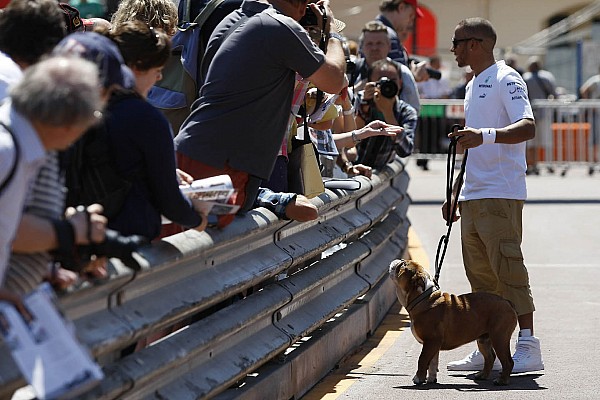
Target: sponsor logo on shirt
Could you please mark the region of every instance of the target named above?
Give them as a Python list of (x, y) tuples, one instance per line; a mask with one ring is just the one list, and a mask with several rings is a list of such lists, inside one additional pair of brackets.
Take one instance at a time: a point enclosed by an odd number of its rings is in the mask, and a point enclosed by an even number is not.
[(506, 85), (508, 89), (510, 95), (512, 95), (511, 100), (527, 99), (527, 95), (525, 87), (519, 82), (515, 81), (511, 82), (507, 82)]
[(493, 87), (491, 83), (490, 85), (491, 76), (488, 76), (485, 80), (483, 84), (479, 84), (478, 87), (481, 88), (491, 88)]
[(508, 92), (511, 94), (519, 93), (523, 93), (525, 92), (525, 88), (519, 85), (515, 82), (513, 86), (512, 84)]

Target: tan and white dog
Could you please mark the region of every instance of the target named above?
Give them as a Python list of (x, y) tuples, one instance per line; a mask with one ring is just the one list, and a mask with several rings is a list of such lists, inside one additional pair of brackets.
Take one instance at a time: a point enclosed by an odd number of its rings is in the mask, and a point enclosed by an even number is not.
[(475, 379), (482, 380), (489, 377), (497, 354), (502, 366), (502, 370), (498, 378), (493, 383), (497, 385), (507, 385), (514, 364), (510, 351), (510, 340), (517, 323), (517, 315), (510, 302), (497, 295), (481, 292), (465, 294), (459, 296), (443, 292), (437, 289), (429, 274), (422, 266), (412, 260), (393, 260), (389, 268), (390, 278), (394, 281), (399, 302), (407, 311), (411, 319), (411, 329), (414, 336), (423, 346), (418, 362), (418, 370), (412, 381), (416, 384), (431, 383), (437, 382), (439, 351), (453, 349), (470, 342), (476, 340), (485, 361), (483, 370), (475, 374)]

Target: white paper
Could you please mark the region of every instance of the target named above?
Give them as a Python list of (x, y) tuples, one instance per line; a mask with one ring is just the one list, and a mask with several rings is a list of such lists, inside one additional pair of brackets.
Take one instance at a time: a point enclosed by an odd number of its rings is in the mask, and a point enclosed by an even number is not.
[(207, 214), (219, 215), (234, 214), (238, 211), (240, 207), (239, 205), (235, 205), (217, 202), (207, 201), (199, 201), (196, 206), (195, 206), (197, 210)]
[(72, 398), (95, 386), (103, 377), (102, 370), (92, 359), (88, 352), (77, 340), (72, 323), (64, 318), (55, 307), (55, 295), (49, 284), (45, 283), (24, 298), (23, 303), (34, 319), (27, 322), (11, 303), (0, 302), (0, 330), (15, 362), (39, 399)]
[(194, 181), (191, 185), (180, 185), (180, 189), (182, 193), (191, 199), (195, 209), (206, 214), (224, 215), (225, 214), (234, 214), (241, 208), (237, 205), (227, 204), (231, 197), (236, 193), (229, 175), (221, 175)]
[(313, 112), (309, 117), (308, 122), (311, 123), (315, 123), (321, 120), (327, 111), (335, 102), (340, 95), (334, 94), (325, 94), (325, 98), (322, 102), (318, 109)]

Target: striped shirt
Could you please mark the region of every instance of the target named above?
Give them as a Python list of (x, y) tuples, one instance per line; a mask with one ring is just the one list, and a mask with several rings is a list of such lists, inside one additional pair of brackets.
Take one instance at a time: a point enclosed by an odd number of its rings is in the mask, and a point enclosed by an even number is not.
[[(61, 219), (64, 211), (65, 192), (63, 180), (61, 176), (57, 152), (49, 152), (45, 163), (40, 169), (38, 174), (25, 202), (24, 213), (29, 213), (47, 219)], [(47, 252), (37, 252), (39, 253), (21, 254), (12, 253), (9, 260), (5, 283), (6, 288), (16, 293), (24, 294), (37, 287), (48, 274), (52, 261), (52, 256)]]

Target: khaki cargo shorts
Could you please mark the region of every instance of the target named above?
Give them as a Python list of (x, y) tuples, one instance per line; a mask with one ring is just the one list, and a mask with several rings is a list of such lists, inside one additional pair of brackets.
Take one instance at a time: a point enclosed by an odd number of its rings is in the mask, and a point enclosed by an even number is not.
[(498, 199), (481, 199), (460, 202), (459, 207), (461, 218), (461, 237), (463, 258), (467, 277), (470, 283), (473, 292), (483, 291), (497, 294), (513, 303), (518, 315), (528, 314), (535, 310), (529, 282), (528, 272), (525, 266), (521, 249), (522, 235), (522, 213), (524, 201), (520, 200)]

